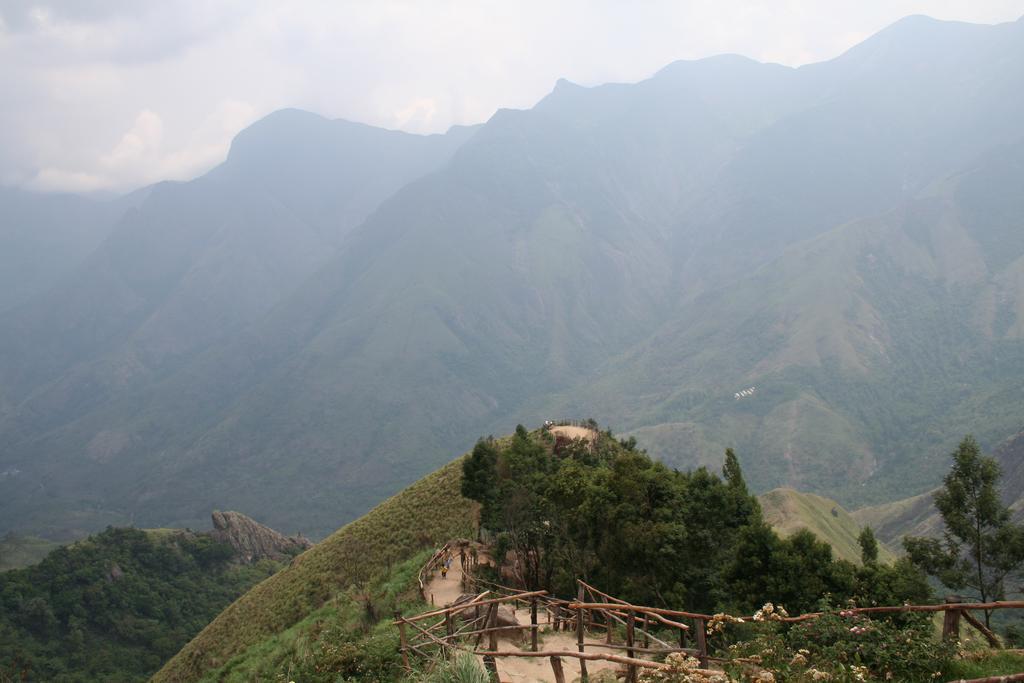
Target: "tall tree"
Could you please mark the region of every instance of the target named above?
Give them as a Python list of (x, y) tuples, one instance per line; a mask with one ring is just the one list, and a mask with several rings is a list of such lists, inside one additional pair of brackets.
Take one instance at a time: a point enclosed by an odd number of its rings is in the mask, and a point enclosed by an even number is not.
[[(998, 488), (1001, 473), (998, 463), (992, 458), (983, 456), (975, 439), (967, 435), (952, 455), (953, 465), (944, 480), (944, 486), (935, 496), (935, 504), (945, 524), (944, 539), (906, 537), (904, 546), (911, 560), (925, 572), (936, 577), (951, 590), (971, 589), (983, 602), (1005, 598), (1007, 577), (1024, 567), (1024, 527), (1011, 522), (1009, 509), (1002, 503)], [(985, 611), (986, 626), (990, 626), (990, 611)]]
[(858, 542), (861, 549), (861, 558), (862, 564), (866, 566), (877, 563), (879, 553), (877, 541), (870, 525), (863, 528), (858, 537)]
[(481, 524), (486, 527), (493, 526), (495, 513), (494, 506), (494, 501), (496, 482), (495, 468), (498, 460), (499, 451), (492, 437), (478, 440), (471, 454), (463, 461), (463, 475), (461, 485), (461, 494), (465, 497), (482, 503), (481, 516)]
[(725, 460), (722, 470), (724, 479), (731, 487), (746, 490), (746, 485), (738, 459), (732, 448), (727, 448), (725, 452)]
[(759, 522), (761, 518), (761, 512), (757, 497), (749, 494), (738, 458), (732, 448), (727, 448), (725, 452), (725, 459), (722, 469), (722, 474), (732, 500), (733, 516), (744, 523), (749, 523), (753, 524)]

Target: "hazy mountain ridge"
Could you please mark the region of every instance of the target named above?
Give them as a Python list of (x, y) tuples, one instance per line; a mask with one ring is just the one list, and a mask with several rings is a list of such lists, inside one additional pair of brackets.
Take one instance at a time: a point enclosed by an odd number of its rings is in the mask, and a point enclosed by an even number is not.
[[(9, 404), (0, 416), (0, 438), (15, 454), (5, 463), (22, 473), (34, 468), (45, 492), (60, 498), (62, 483), (82, 477), (92, 481), (85, 500), (103, 500), (105, 487), (125, 478), (120, 468), (96, 468), (119, 457), (160, 456), (160, 441), (169, 437), (181, 439), (209, 425), (217, 397), (238, 387), (229, 383), (207, 397), (176, 389), (157, 412), (143, 416), (141, 430), (121, 428), (147, 409), (140, 396), (158, 386), (192, 381), (186, 365), (213, 345), (232, 345), (247, 325), (260, 319), (330, 258), (361, 219), (398, 186), (442, 164), (474, 129), (459, 127), (446, 136), (413, 136), (291, 110), (271, 115), (238, 138), (226, 163), (193, 182), (156, 185), (142, 204), (128, 214), (85, 263), (61, 285), (5, 317), (0, 338), (0, 378)], [(294, 157), (312, 158), (318, 164), (300, 173)], [(309, 204), (301, 194), (313, 182), (319, 203)], [(118, 512), (103, 522), (130, 520)], [(33, 493), (27, 505), (46, 504)], [(224, 369), (213, 371), (223, 381)], [(67, 460), (68, 451), (80, 454)], [(25, 486), (15, 495), (26, 496)]]
[(146, 189), (116, 200), (102, 201), (65, 194), (51, 195), (0, 187), (0, 214), (3, 218), (0, 228), (0, 314), (27, 302), (52, 287), (84, 261), (111, 231), (119, 215), (138, 203), (148, 193)]
[[(942, 194), (908, 202), (902, 209), (839, 227), (809, 241), (794, 245), (779, 259), (754, 272), (748, 279), (694, 301), (691, 310), (642, 346), (603, 368), (593, 390), (575, 388), (572, 395), (623, 396), (636, 387), (665, 387), (662, 393), (632, 394), (630, 422), (661, 420), (675, 424), (681, 439), (673, 440), (647, 426), (635, 430), (640, 439), (650, 433), (653, 452), (684, 467), (694, 464), (672, 452), (672, 446), (688, 442), (712, 456), (717, 446), (736, 445), (746, 456), (755, 481), (812, 488), (855, 499), (849, 488), (825, 488), (848, 472), (859, 482), (870, 476), (920, 486), (943, 471), (943, 448), (960, 433), (976, 432), (991, 443), (1020, 428), (1012, 407), (1019, 393), (1011, 380), (1022, 353), (1011, 324), (1022, 295), (1012, 285), (1017, 258), (1009, 244), (1000, 256), (1011, 265), (989, 269), (981, 253), (991, 222), (971, 210), (973, 190), (1015, 184), (984, 207), (994, 215), (1010, 214), (1020, 195), (1021, 174), (1005, 173), (1011, 157), (1021, 158), (1020, 144), (945, 182)], [(753, 397), (733, 400), (734, 390), (753, 385), (761, 387)], [(785, 451), (788, 470), (778, 471), (778, 461), (758, 453)], [(677, 355), (667, 341), (700, 351), (689, 357)], [(802, 437), (827, 440), (797, 448), (784, 445)], [(576, 407), (597, 414), (611, 406), (606, 402)], [(804, 429), (784, 429), (789, 420), (814, 420)], [(1002, 330), (993, 329), (995, 301), (1000, 301)], [(845, 459), (821, 458), (820, 452), (842, 448)], [(832, 465), (840, 470), (819, 473)]]
[[(334, 254), (322, 250), (322, 225), (286, 208), (326, 199), (300, 185), (253, 209), (274, 236), (289, 215), (295, 257), (279, 279), (267, 276), (260, 259), (227, 278), (235, 257), (212, 258), (199, 290), (221, 292), (225, 299), (268, 288), (221, 326), (217, 305), (197, 331), (172, 316), (152, 322), (155, 340), (179, 339), (183, 351), (147, 351), (177, 358), (176, 365), (89, 364), (78, 387), (104, 386), (119, 368), (146, 379), (62, 411), (72, 393), (16, 381), (31, 398), (8, 412), (0, 437), (25, 475), (48, 479), (53, 499), (15, 495), (4, 517), (45, 527), (84, 485), (97, 509), (133, 510), (153, 520), (187, 522), (214, 506), (250, 508), (263, 502), (272, 525), (326, 533), (487, 431), (504, 432), (514, 422), (564, 415), (601, 415), (680, 467), (717, 458), (726, 444), (736, 446), (752, 484), (760, 490), (786, 484), (830, 494), (843, 502), (884, 500), (935, 485), (945, 448), (968, 430), (991, 443), (1019, 430), (1019, 390), (1011, 382), (1024, 356), (1019, 340), (1020, 272), (1014, 198), (1022, 197), (1018, 119), (1024, 119), (1024, 101), (1014, 89), (1024, 68), (1024, 21), (984, 28), (911, 17), (832, 61), (795, 70), (729, 56), (671, 65), (643, 83), (582, 88), (563, 81), (534, 110), (501, 112), (450, 151), (452, 157), (382, 200)], [(240, 145), (208, 184), (235, 168), (248, 179), (279, 147), (250, 151)], [(311, 125), (284, 147), (335, 150)], [(286, 164), (246, 186), (259, 194), (290, 177)], [(259, 233), (240, 223), (220, 254), (233, 254)], [(69, 465), (66, 456), (88, 444), (103, 456)], [(326, 174), (313, 164), (311, 187), (320, 188)], [(734, 391), (756, 385), (754, 396), (736, 401)], [(195, 315), (195, 300), (184, 299), (177, 310)], [(50, 382), (69, 381), (61, 367)]]

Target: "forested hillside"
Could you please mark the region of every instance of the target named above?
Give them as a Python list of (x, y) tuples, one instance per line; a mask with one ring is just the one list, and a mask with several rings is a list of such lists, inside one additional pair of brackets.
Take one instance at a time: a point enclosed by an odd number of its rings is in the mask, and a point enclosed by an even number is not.
[(140, 681), (146, 679), (239, 595), (283, 566), (283, 562), (264, 558), (253, 564), (242, 563), (238, 553), (228, 544), (218, 542), (208, 535), (176, 530), (147, 531), (127, 528), (110, 529), (69, 546), (56, 549), (36, 565), (0, 573), (0, 680), (69, 682), (114, 681)]
[(69, 536), (127, 516), (144, 525), (199, 524), (211, 506), (264, 510), (271, 525), (321, 537), (471, 444), (476, 435), (565, 415), (599, 415), (674, 467), (715, 463), (727, 445), (746, 455), (746, 478), (756, 492), (784, 485), (825, 495), (850, 509), (928, 491), (938, 483), (949, 448), (968, 431), (989, 447), (1020, 431), (1024, 359), (1023, 216), (1024, 20), (987, 27), (911, 16), (830, 61), (794, 69), (730, 56), (671, 64), (643, 82), (586, 88), (563, 81), (533, 109), (500, 111), (479, 128), (429, 137), (409, 136), (292, 112), (278, 113), (239, 135), (224, 166), (190, 183), (158, 186), (68, 281), (0, 319), (0, 525), (29, 532)]

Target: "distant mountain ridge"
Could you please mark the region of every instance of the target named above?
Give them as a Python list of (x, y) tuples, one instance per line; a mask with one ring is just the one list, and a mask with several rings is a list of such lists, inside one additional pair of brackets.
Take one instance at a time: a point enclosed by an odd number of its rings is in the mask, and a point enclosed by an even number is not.
[[(185, 362), (213, 345), (228, 343), (277, 304), (339, 249), (348, 232), (398, 187), (441, 164), (474, 129), (457, 127), (448, 136), (418, 136), (320, 117), (296, 110), (285, 110), (266, 117), (238, 136), (226, 162), (201, 178), (187, 183), (165, 183), (152, 187), (143, 201), (125, 215), (92, 255), (56, 287), (3, 317), (0, 338), (0, 400), (0, 441), (20, 455), (5, 461), (7, 477), (0, 476), (0, 486), (35, 468), (34, 482), (59, 497), (65, 470), (80, 467), (79, 476), (94, 481), (85, 498), (103, 500), (102, 486), (111, 484), (111, 472), (95, 472), (96, 465), (152, 447), (152, 442), (135, 431), (118, 429), (117, 422), (138, 412), (137, 392), (176, 377)], [(132, 517), (110, 510), (82, 528), (49, 529), (58, 536), (79, 535), (100, 523), (127, 523)], [(83, 427), (92, 434), (75, 449), (85, 457), (64, 461), (69, 432)], [(194, 402), (201, 411), (216, 397), (176, 397), (173, 401)], [(32, 507), (47, 503), (15, 483)], [(166, 408), (158, 419), (172, 419), (183, 409)], [(200, 516), (165, 521), (202, 524)]]
[(148, 192), (147, 188), (115, 200), (99, 201), (67, 194), (50, 195), (0, 187), (0, 301), (0, 314), (25, 303), (54, 286), (65, 276), (79, 266), (110, 232), (122, 214), (142, 201)]
[(128, 227), (111, 236), (74, 283), (1, 320), (0, 473), (0, 513), (6, 525), (53, 534), (134, 514), (146, 523), (196, 524), (212, 506), (265, 510), (272, 525), (322, 535), (432, 468), (480, 434), (561, 415), (598, 415), (680, 468), (718, 460), (724, 446), (735, 446), (751, 485), (761, 491), (785, 485), (826, 495), (851, 508), (933, 488), (943, 473), (945, 452), (968, 431), (990, 446), (1021, 430), (1023, 280), (1024, 139), (1024, 21), (981, 27), (912, 16), (832, 60), (795, 69), (729, 56), (672, 64), (644, 82), (583, 88), (564, 81), (530, 111), (501, 110), (481, 127), (423, 139), (286, 111), (240, 134), (225, 165), (192, 183), (155, 190)]
[[(944, 530), (942, 518), (934, 506), (934, 490), (911, 497), (853, 511), (852, 516), (859, 524), (873, 527), (879, 538), (893, 546), (899, 546), (903, 536), (940, 536)], [(1015, 436), (1000, 445), (992, 455), (1000, 466), (1002, 476), (999, 483), (1004, 503), (1009, 506), (1016, 520), (1024, 520), (1024, 433)]]

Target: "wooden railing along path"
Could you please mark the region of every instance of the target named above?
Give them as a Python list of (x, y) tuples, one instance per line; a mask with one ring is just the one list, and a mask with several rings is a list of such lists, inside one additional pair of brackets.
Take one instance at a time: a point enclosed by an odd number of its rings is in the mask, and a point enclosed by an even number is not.
[[(605, 661), (625, 665), (627, 683), (636, 682), (640, 668), (661, 669), (667, 665), (645, 658), (683, 652), (700, 660), (700, 675), (708, 671), (710, 661), (724, 661), (709, 654), (707, 639), (710, 621), (752, 622), (761, 617), (714, 615), (631, 604), (577, 579), (577, 600), (571, 601), (557, 598), (544, 591), (523, 591), (475, 577), (472, 571), (464, 571), (464, 587), (473, 595), (455, 604), (405, 618), (397, 611), (394, 623), (400, 632), (400, 650), (404, 667), (411, 669), (410, 653), (429, 658), (441, 652), (467, 652), (482, 658), (493, 679), (497, 677), (496, 657), (549, 658), (555, 682), (564, 683), (563, 658), (578, 659), (582, 680), (587, 681), (587, 661)], [(959, 640), (961, 618), (984, 635), (994, 648), (1001, 645), (995, 635), (969, 612), (977, 610), (1024, 609), (1024, 601), (969, 603), (950, 597), (945, 603), (930, 605), (903, 605), (851, 608), (840, 612), (844, 615), (926, 612), (944, 612), (943, 639)], [(538, 632), (543, 628), (553, 631), (575, 631), (577, 650), (540, 651), (538, 647)], [(498, 606), (528, 606), (531, 619), (529, 625), (498, 625)], [(529, 631), (529, 650), (498, 650), (498, 634)], [(425, 564), (419, 575), (421, 596), (424, 592), (427, 578), (450, 549), (447, 543)], [(825, 611), (793, 616), (771, 615), (770, 620), (786, 623), (797, 623), (822, 617)], [(603, 642), (586, 642), (596, 632), (604, 632)], [(547, 617), (544, 626), (538, 621), (541, 608)], [(624, 632), (624, 642), (615, 642), (616, 632)], [(1024, 680), (1023, 676), (991, 680)], [(486, 635), (487, 649), (480, 649)], [(692, 634), (693, 648), (687, 645)]]

